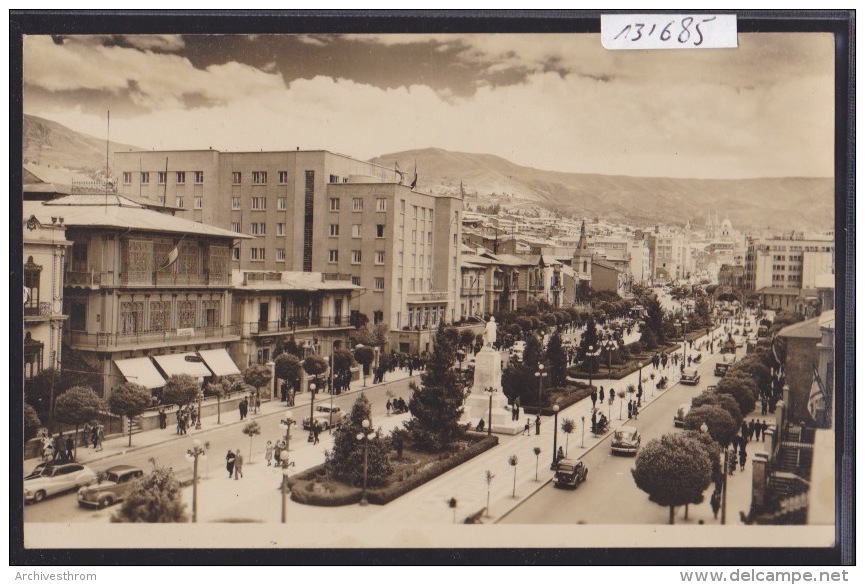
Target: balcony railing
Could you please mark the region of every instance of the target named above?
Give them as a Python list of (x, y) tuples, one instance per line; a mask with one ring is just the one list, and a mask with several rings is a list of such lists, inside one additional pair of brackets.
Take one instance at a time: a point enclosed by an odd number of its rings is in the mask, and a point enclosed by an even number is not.
[(281, 333), (287, 333), (301, 330), (346, 327), (350, 327), (349, 318), (346, 316), (320, 316), (309, 318), (290, 318), (282, 320), (272, 321), (261, 321), (246, 323), (247, 328), (249, 335), (255, 335)]
[(425, 292), (411, 292), (407, 293), (407, 300), (409, 303), (416, 302), (445, 301), (449, 299), (449, 293), (446, 291), (429, 291)]
[(103, 272), (92, 270), (87, 271), (67, 271), (65, 274), (65, 285), (72, 286), (86, 286), (91, 287), (106, 286), (110, 286), (114, 284), (114, 272)]
[(42, 302), (25, 305), (24, 308), (24, 317), (48, 317), (52, 316), (51, 303), (47, 302)]
[(117, 278), (114, 272), (89, 270), (91, 271), (66, 271), (65, 276), (65, 284), (69, 286), (84, 286), (89, 287), (112, 286), (150, 286), (163, 287), (206, 286), (227, 286), (231, 283), (229, 274), (216, 275), (207, 273), (201, 274), (193, 274), (166, 272), (154, 272), (144, 271), (122, 272)]
[(239, 326), (231, 325), (232, 326), (176, 329), (154, 332), (118, 333), (93, 333), (65, 330), (63, 335), (68, 343), (74, 347), (91, 348), (115, 348), (144, 346), (164, 343), (214, 340), (240, 336)]

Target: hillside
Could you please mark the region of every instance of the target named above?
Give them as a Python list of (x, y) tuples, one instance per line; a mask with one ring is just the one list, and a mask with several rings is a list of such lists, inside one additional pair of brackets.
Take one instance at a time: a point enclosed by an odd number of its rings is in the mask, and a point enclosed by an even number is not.
[[(25, 114), (23, 118), (23, 162), (37, 164), (42, 167), (63, 168), (94, 178), (104, 176), (105, 170), (106, 146), (105, 140), (74, 131), (58, 123), (45, 119)], [(112, 165), (113, 153), (118, 150), (139, 149), (133, 146), (114, 142), (109, 143), (109, 161)]]
[(828, 178), (772, 178), (737, 180), (719, 180), (650, 178), (554, 172), (520, 166), (493, 155), (461, 153), (431, 148), (382, 155), (374, 160), (386, 167), (398, 162), (402, 169), (413, 169), (417, 160), (420, 190), (435, 193), (457, 193), (462, 180), (467, 201), (471, 206), (498, 201), (507, 208), (531, 211), (539, 207), (569, 215), (582, 216), (598, 216), (627, 221), (637, 225), (690, 222), (697, 228), (704, 225), (707, 211), (717, 211), (722, 218), (728, 217), (737, 228), (770, 226), (782, 230), (826, 230), (833, 224), (834, 203), (833, 180)]

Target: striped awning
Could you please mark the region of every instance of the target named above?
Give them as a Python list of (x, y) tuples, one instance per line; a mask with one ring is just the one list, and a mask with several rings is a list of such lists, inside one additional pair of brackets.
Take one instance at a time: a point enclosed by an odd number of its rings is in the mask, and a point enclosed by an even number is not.
[(240, 374), (240, 371), (226, 350), (222, 348), (218, 349), (202, 350), (197, 353), (204, 361), (208, 368), (212, 371), (214, 375), (221, 376), (226, 376)]
[(183, 374), (188, 374), (196, 378), (204, 378), (212, 375), (209, 369), (200, 361), (187, 361), (185, 357), (190, 356), (196, 359), (201, 359), (194, 353), (184, 353), (180, 354), (173, 354), (158, 356), (154, 356), (155, 361), (164, 372), (168, 376)]
[(115, 360), (115, 364), (128, 381), (152, 389), (164, 387), (165, 380), (159, 372), (149, 357), (140, 357), (121, 360)]

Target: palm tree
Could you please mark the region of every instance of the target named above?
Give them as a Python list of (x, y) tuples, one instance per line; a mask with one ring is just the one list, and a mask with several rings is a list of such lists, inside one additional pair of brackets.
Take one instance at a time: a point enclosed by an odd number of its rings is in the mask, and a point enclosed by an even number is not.
[(561, 425), (561, 429), (566, 435), (566, 444), (565, 455), (567, 456), (568, 451), (569, 439), (570, 434), (574, 432), (576, 426), (574, 420), (569, 418), (564, 418)]

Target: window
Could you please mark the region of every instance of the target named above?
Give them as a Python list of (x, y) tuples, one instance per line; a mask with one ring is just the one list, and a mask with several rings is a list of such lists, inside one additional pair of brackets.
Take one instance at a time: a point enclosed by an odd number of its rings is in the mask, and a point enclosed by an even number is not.
[(412, 208), (412, 218), (416, 220), (417, 216), (418, 207), (413, 205)]
[(125, 184), (131, 184), (131, 180), (132, 174), (131, 172), (124, 172), (122, 176), (123, 182)]
[(285, 248), (279, 248), (277, 249), (276, 250), (276, 261), (284, 262), (286, 258)]
[(400, 292), (401, 294), (403, 287), (403, 280), (402, 278), (398, 278), (397, 281), (397, 292)]
[(266, 209), (266, 197), (251, 197), (252, 206), (251, 206), (253, 210), (262, 210)]
[(338, 250), (329, 250), (329, 261), (330, 263), (334, 263), (338, 262)]
[(424, 220), (426, 219), (426, 208), (421, 207), (421, 219)]
[(400, 251), (399, 254), (398, 259), (399, 257), (399, 265), (400, 267), (403, 266), (404, 258), (404, 252)]
[(361, 238), (361, 225), (359, 224), (353, 224), (352, 227), (352, 238)]
[(241, 199), (238, 197), (232, 197), (232, 210), (240, 210), (241, 208)]
[(157, 173), (157, 181), (159, 185), (164, 185), (166, 182), (166, 176), (167, 172), (161, 171)]
[(382, 277), (375, 277), (374, 280), (374, 290), (379, 291), (383, 291), (384, 289), (384, 280), (386, 280)]
[(242, 173), (240, 172), (232, 172), (232, 184), (236, 185), (240, 185), (242, 181)]
[(418, 242), (417, 241), (417, 230), (412, 230), (411, 234), (411, 241), (414, 243)]
[(363, 199), (361, 198), (353, 198), (353, 211), (363, 211)]
[(175, 199), (175, 207), (182, 208), (184, 207), (184, 198), (181, 196), (176, 196)]
[(261, 261), (265, 260), (265, 248), (251, 248), (250, 253), (250, 260), (255, 261)]
[(278, 183), (283, 185), (288, 183), (288, 172), (286, 171), (278, 171)]
[(241, 233), (241, 223), (239, 222), (231, 222), (231, 230), (237, 233)]
[(419, 267), (422, 269), (424, 265), (424, 257), (425, 256), (421, 255), (419, 257), (419, 263), (420, 261)]
[(277, 199), (277, 209), (280, 210), (286, 210), (286, 198), (284, 197), (280, 197), (278, 198)]
[(405, 213), (405, 201), (406, 200), (402, 199), (400, 201), (400, 211), (401, 213)]
[(432, 245), (432, 231), (431, 231), (427, 233), (427, 244)]
[(339, 177), (336, 175), (331, 174), (329, 177), (329, 182), (332, 183), (339, 183)]
[(330, 224), (329, 227), (329, 236), (332, 237), (338, 237), (339, 235), (339, 224)]
[(197, 209), (202, 209), (203, 205), (203, 199), (201, 196), (198, 196), (194, 197), (194, 208)]
[(277, 223), (277, 235), (280, 236), (285, 236), (286, 231), (285, 228), (286, 224), (284, 223)]
[(232, 259), (236, 261), (240, 261), (240, 248), (238, 247), (232, 249)]
[(250, 225), (250, 235), (265, 235), (266, 231), (266, 224), (263, 222), (252, 222)]
[(185, 172), (181, 171), (177, 172), (176, 173), (176, 184), (185, 184)]
[(149, 172), (141, 172), (140, 175), (140, 180), (141, 184), (149, 184), (150, 174)]
[(361, 278), (358, 276), (351, 276), (351, 283), (356, 286), (361, 286)]
[(353, 250), (352, 253), (352, 264), (359, 264), (361, 263), (362, 255), (360, 250)]
[(385, 236), (385, 225), (383, 224), (378, 224), (376, 227), (376, 237), (379, 238), (384, 238)]
[(252, 174), (252, 182), (254, 185), (267, 184), (267, 172), (263, 171), (253, 171)]
[(330, 210), (333, 211), (339, 211), (340, 209), (340, 199), (338, 198), (330, 198)]
[(386, 212), (386, 202), (387, 200), (383, 198), (377, 198), (376, 201), (376, 208), (377, 212)]
[(409, 292), (414, 292), (415, 290), (415, 279), (413, 278), (411, 278), (409, 282)]
[(194, 183), (197, 184), (203, 184), (204, 180), (204, 172), (202, 171), (194, 171)]
[(378, 265), (383, 265), (385, 261), (385, 252), (383, 251), (376, 251), (375, 254), (375, 264)]

